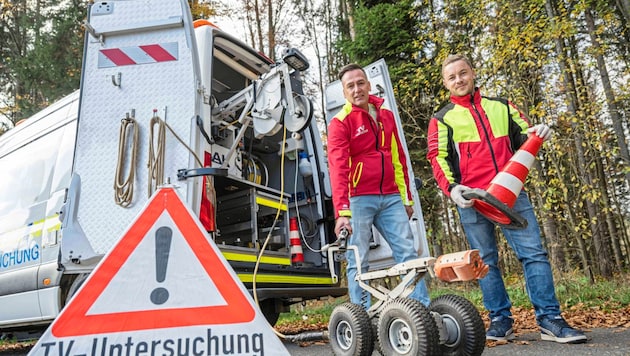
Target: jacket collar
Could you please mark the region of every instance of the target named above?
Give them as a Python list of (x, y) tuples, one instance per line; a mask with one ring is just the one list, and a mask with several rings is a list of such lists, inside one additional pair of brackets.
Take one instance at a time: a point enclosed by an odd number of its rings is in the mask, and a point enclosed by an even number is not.
[[(384, 103), (384, 99), (374, 95), (369, 94), (368, 103), (374, 105), (378, 111)], [(356, 110), (364, 110), (359, 107), (352, 104), (347, 100), (346, 101), (344, 107), (345, 107), (347, 111)]]
[(473, 102), (476, 106), (477, 105), (481, 103), (481, 96), (480, 91), (478, 87), (475, 87), (475, 89), (473, 93), (462, 96), (451, 96), (450, 99), (452, 103), (466, 107), (471, 107)]

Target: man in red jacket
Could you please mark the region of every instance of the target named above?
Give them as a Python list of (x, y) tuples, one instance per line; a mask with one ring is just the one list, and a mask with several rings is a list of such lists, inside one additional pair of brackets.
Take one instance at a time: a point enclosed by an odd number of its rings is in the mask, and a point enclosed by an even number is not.
[[(364, 70), (358, 64), (349, 64), (342, 68), (339, 74), (346, 103), (331, 121), (328, 127), (328, 156), (333, 194), (333, 203), (336, 217), (335, 232), (338, 236), (342, 229), (347, 229), (350, 234), (349, 244), (358, 246), (362, 273), (367, 272), (369, 267), (368, 262), (369, 243), (373, 224), (387, 241), (392, 250), (396, 263), (418, 258), (418, 254), (414, 247), (413, 236), (408, 219), (413, 215), (413, 204), (409, 181), (405, 152), (398, 135), (395, 118), (391, 111), (383, 107), (383, 99), (370, 94), (371, 85)], [(367, 309), (370, 305), (370, 295), (359, 286), (355, 279), (357, 268), (354, 254), (349, 250), (346, 255), (348, 286), (351, 302), (362, 305)], [(409, 297), (419, 300), (427, 306), (430, 302), (424, 280), (420, 280)]]
[[(489, 272), (479, 283), (483, 294), (484, 306), (489, 310), (491, 323), (486, 335), (488, 340), (508, 340), (513, 338), (511, 305), (498, 265), (498, 249), (495, 237), (495, 227), (492, 222), (472, 208), (473, 202), (462, 195), (467, 189), (474, 188), (486, 189), (492, 179), (502, 170), (514, 153), (526, 140), (528, 134), (534, 134), (547, 140), (551, 137), (551, 129), (543, 124), (531, 127), (522, 113), (511, 103), (505, 99), (484, 97), (474, 83), (475, 73), (469, 60), (463, 55), (450, 55), (444, 62), (442, 68), (443, 84), (450, 92), (450, 103), (437, 112), (430, 121), (428, 133), (428, 158), (431, 162), (435, 178), (442, 191), (456, 203), (462, 225), (471, 248), (478, 249), (483, 260), (489, 267)], [(581, 343), (587, 340), (583, 333), (570, 327), (560, 315), (560, 307), (556, 297), (552, 273), (546, 252), (541, 243), (540, 230), (531, 204), (525, 192), (521, 192), (512, 208), (529, 222), (524, 230), (502, 228), (503, 234), (522, 264), (528, 294), (534, 308), (542, 339), (563, 343)]]

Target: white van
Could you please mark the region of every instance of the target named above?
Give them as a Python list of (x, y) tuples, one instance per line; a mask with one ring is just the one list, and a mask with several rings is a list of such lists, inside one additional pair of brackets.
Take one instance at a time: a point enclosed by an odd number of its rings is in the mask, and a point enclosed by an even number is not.
[(0, 214), (0, 320), (0, 326), (5, 324), (26, 325), (52, 319), (56, 316), (68, 293), (72, 278), (63, 278), (58, 265), (61, 224), (59, 216), (71, 178), (78, 109), (78, 91), (32, 117), (0, 137)]
[[(289, 305), (307, 300), (346, 295), (347, 290), (330, 274), (329, 261), (339, 275), (339, 263), (328, 259), (321, 247), (335, 240), (331, 190), (322, 139), (310, 100), (302, 94), (300, 72), (308, 68), (308, 63), (298, 50), (288, 50), (281, 61), (274, 62), (206, 21), (192, 21), (186, 0), (107, 0), (89, 5), (80, 90), (57, 102), (0, 137), (0, 330), (49, 324), (140, 213), (153, 192), (163, 184), (173, 185), (184, 202), (192, 209), (246, 287), (256, 295), (261, 309), (272, 326)], [(368, 69), (377, 90), (395, 104), (384, 61)], [(420, 256), (429, 256), (418, 197), (413, 222)], [(392, 256), (388, 246), (377, 237), (371, 254), (379, 260), (373, 266), (380, 268)], [(338, 83), (327, 88), (329, 114), (341, 104)], [(299, 227), (300, 245), (291, 244), (290, 230), (293, 220)]]
[[(0, 136), (0, 318), (0, 330), (50, 323), (107, 251), (119, 239), (159, 185), (171, 184), (196, 215), (245, 285), (251, 290), (254, 279), (261, 309), (272, 325), (293, 302), (344, 295), (347, 290), (331, 277), (325, 255), (318, 250), (333, 239), (330, 193), (326, 188), (327, 168), (320, 136), (309, 99), (301, 95), (300, 65), (309, 65), (297, 50), (287, 51), (284, 61), (276, 63), (206, 21), (192, 22), (186, 0), (132, 1), (100, 1), (90, 6), (80, 89)], [(302, 254), (289, 241), (290, 218), (299, 219)], [(253, 271), (263, 242), (267, 242), (256, 276)]]

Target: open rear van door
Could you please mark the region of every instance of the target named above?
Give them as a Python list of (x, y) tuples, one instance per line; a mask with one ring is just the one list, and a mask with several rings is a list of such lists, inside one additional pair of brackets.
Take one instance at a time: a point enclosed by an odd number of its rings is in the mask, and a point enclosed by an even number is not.
[[(370, 82), (372, 90), (371, 94), (376, 95), (385, 99), (385, 106), (391, 109), (395, 116), (400, 138), (405, 148), (410, 184), (414, 184), (415, 181), (406, 141), (396, 103), (392, 86), (387, 67), (383, 58), (363, 68), (364, 69)], [(414, 213), (410, 221), (411, 227), (414, 234), (414, 241), (419, 257), (429, 257), (429, 252), (425, 227), (418, 192), (412, 185), (412, 193), (414, 201)], [(392, 266), (395, 262), (392, 257), (392, 251), (386, 241), (374, 227), (373, 229), (374, 241), (371, 243), (372, 249), (369, 256), (370, 270), (375, 270)], [(326, 121), (329, 122), (345, 103), (341, 82), (338, 80), (329, 84), (325, 89), (326, 109)]]

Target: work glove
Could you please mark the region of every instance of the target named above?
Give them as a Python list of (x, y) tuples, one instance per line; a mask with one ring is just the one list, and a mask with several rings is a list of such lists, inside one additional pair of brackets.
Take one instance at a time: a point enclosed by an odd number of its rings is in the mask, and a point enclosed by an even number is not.
[(468, 190), (472, 189), (464, 185), (459, 184), (457, 185), (456, 185), (451, 189), (450, 196), (454, 203), (458, 206), (462, 208), (469, 208), (473, 206), (473, 201), (467, 199), (462, 196), (463, 192), (467, 190)]
[(552, 129), (548, 126), (544, 124), (539, 124), (529, 128), (527, 131), (530, 134), (534, 134), (539, 137), (543, 139), (543, 141), (546, 141), (550, 139), (552, 135)]

